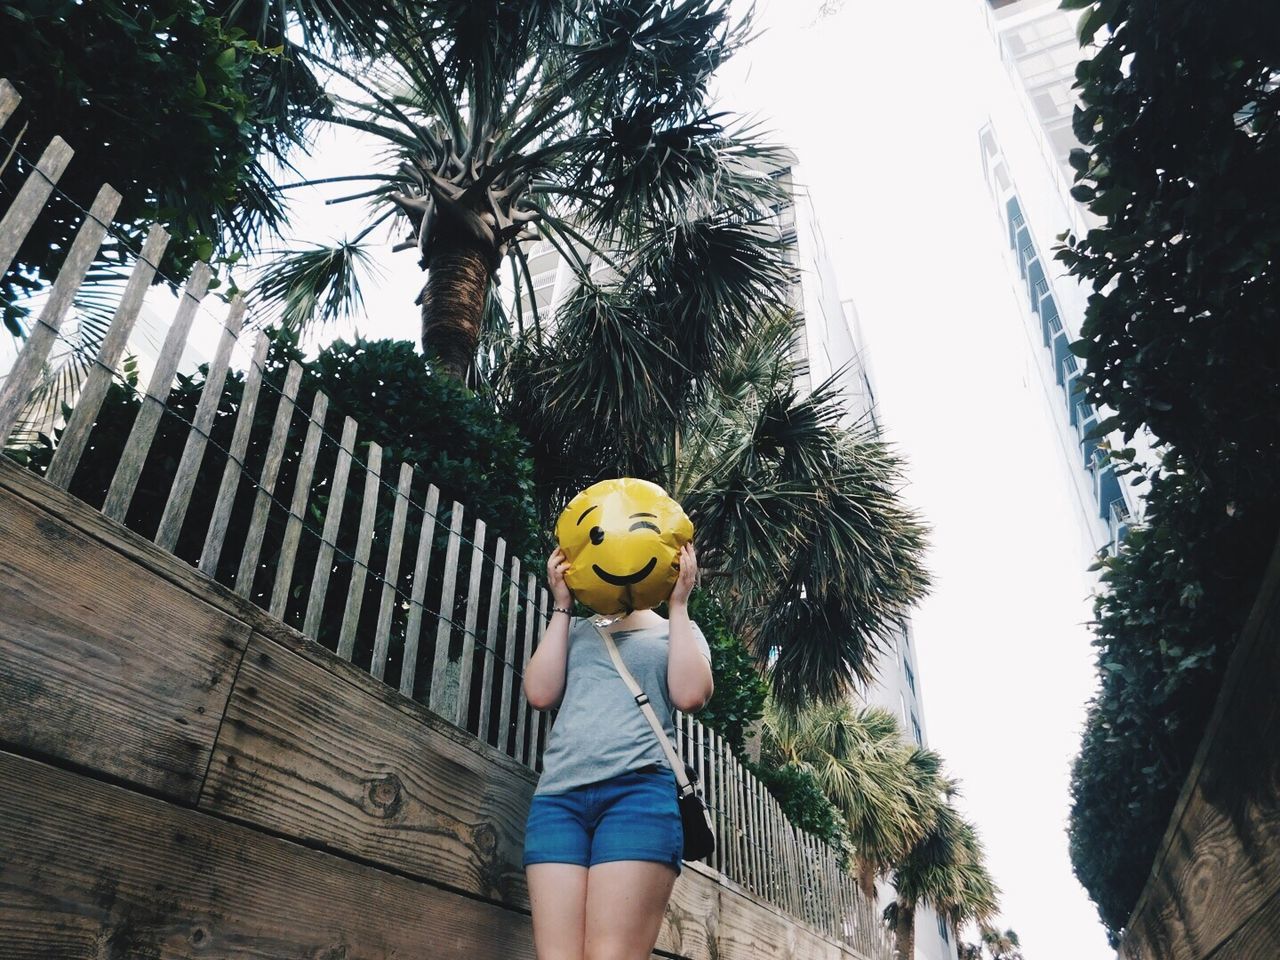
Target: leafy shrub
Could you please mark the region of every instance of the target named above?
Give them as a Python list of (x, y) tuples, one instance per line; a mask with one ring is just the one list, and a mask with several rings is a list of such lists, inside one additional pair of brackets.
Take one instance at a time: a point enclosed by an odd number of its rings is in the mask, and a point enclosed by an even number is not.
[[(1280, 196), (1274, 174), (1280, 167), (1280, 38), (1273, 9), (1255, 0), (1226, 0), (1209, 15), (1196, 0), (1065, 0), (1066, 8), (1086, 8), (1081, 34), (1087, 39), (1106, 26), (1106, 40), (1076, 71), (1083, 103), (1074, 116), (1075, 134), (1087, 146), (1070, 157), (1079, 174), (1072, 194), (1106, 222), (1071, 242), (1059, 257), (1093, 288), (1076, 352), (1086, 360), (1083, 380), (1089, 401), (1116, 411), (1101, 429), (1122, 431), (1127, 439), (1145, 427), (1154, 436), (1160, 462), (1147, 467), (1146, 526), (1133, 531), (1119, 556), (1105, 561), (1095, 629), (1102, 685), (1090, 709), (1082, 750), (1074, 768), (1071, 847), (1074, 866), (1114, 939), (1128, 920), (1204, 728), (1222, 676), (1280, 528), (1280, 322)], [(1113, 454), (1120, 464), (1136, 463), (1132, 449)]]
[[(259, 156), (269, 152), (281, 157), (302, 134), (307, 120), (283, 106), (289, 94), (308, 104), (320, 94), (311, 75), (275, 46), (283, 37), (253, 37), (215, 14), (218, 4), (189, 0), (82, 2), (55, 0), (14, 4), (0, 0), (0, 64), (22, 95), (22, 151), (34, 159), (54, 135), (62, 135), (77, 152), (58, 187), (86, 207), (105, 180), (124, 195), (114, 222), (135, 250), (152, 222), (162, 222), (173, 237), (161, 266), (171, 276), (183, 276), (197, 259), (210, 259), (218, 250), (250, 248), (261, 230), (279, 223), (284, 211)], [(0, 291), (8, 304), (53, 277), (68, 250), (81, 215), (57, 194), (20, 248), (14, 268), (0, 281)], [(13, 189), (28, 172), (26, 163), (14, 160), (2, 174), (2, 184)], [(17, 335), (22, 307), (5, 306), (4, 320)], [(123, 261), (124, 250), (112, 242), (109, 253)]]

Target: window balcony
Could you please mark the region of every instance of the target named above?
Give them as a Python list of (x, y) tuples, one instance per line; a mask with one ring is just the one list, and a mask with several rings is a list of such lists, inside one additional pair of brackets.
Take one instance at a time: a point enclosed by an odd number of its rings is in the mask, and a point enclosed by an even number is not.
[(1108, 509), (1108, 524), (1113, 548), (1118, 549), (1119, 543), (1123, 541), (1128, 532), (1131, 519), (1131, 515), (1123, 497), (1110, 502)]

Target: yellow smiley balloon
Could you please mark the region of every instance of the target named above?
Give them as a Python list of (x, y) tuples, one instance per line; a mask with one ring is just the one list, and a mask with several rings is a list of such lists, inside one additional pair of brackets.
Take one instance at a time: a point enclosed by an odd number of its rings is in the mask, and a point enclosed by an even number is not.
[(603, 615), (651, 608), (668, 599), (678, 576), (680, 548), (693, 539), (693, 525), (680, 506), (657, 484), (634, 478), (621, 478), (598, 482), (573, 497), (556, 523), (556, 537), (570, 564), (564, 580), (580, 601)]

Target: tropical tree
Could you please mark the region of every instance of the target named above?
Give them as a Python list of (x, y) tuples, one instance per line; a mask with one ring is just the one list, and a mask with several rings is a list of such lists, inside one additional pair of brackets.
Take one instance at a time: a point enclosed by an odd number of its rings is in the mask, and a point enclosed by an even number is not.
[[(211, 286), (226, 288), (227, 265), (257, 250), (284, 227), (288, 212), (274, 175), (305, 143), (326, 110), (319, 79), (306, 62), (305, 52), (348, 52), (395, 27), (398, 0), (117, 0), (95, 3), (60, 0), (18, 4), (0, 1), (0, 71), (24, 98), (0, 145), (0, 193), (11, 195), (32, 171), (35, 159), (54, 136), (64, 136), (76, 154), (0, 280), (0, 317), (11, 336), (26, 336), (30, 316), (62, 265), (87, 206), (105, 180), (122, 194), (111, 230), (74, 303), (74, 320), (63, 328), (72, 346), (45, 372), (24, 422), (42, 425), (74, 397), (103, 338), (122, 291), (125, 270), (139, 251), (150, 225), (160, 222), (171, 236), (158, 264), (162, 276), (182, 279), (196, 260), (210, 260), (219, 271)], [(30, 438), (29, 429), (18, 430), (19, 442)]]
[(991, 955), (992, 960), (1023, 960), (1018, 936), (1013, 929), (1006, 929), (1002, 931), (994, 927), (987, 926), (982, 929), (981, 936), (982, 943)]
[[(74, 201), (86, 206), (105, 180), (123, 195), (100, 271), (124, 262), (127, 247), (137, 251), (150, 223), (161, 222), (173, 236), (160, 267), (172, 276), (182, 276), (195, 259), (252, 252), (261, 238), (281, 228), (287, 214), (270, 168), (286, 162), (325, 110), (321, 88), (304, 52), (352, 50), (396, 22), (397, 0), (163, 0), (80, 3), (73, 0), (46, 0), (40, 3), (0, 3), (0, 57), (4, 74), (23, 96), (22, 111), (10, 126), (20, 155), (34, 157), (56, 134), (67, 138), (77, 152), (58, 185)], [(6, 324), (15, 335), (22, 331), (22, 299), (50, 281), (66, 254), (80, 219), (71, 202), (56, 194), (19, 249), (13, 266), (0, 280)], [(4, 149), (0, 183), (13, 188), (30, 170), (26, 161)]]
[(932, 827), (895, 868), (893, 879), (898, 898), (886, 910), (886, 919), (893, 927), (897, 957), (913, 958), (915, 935), (914, 921), (917, 906), (925, 904), (932, 906), (957, 933), (968, 922), (985, 923), (998, 910), (998, 890), (985, 864), (982, 845), (975, 828), (958, 813), (949, 801), (955, 786), (948, 786), (948, 800), (940, 805)]
[(798, 368), (792, 352), (796, 319), (776, 305), (787, 290), (775, 274), (777, 242), (758, 226), (714, 215), (658, 232), (605, 283), (587, 277), (556, 315), (555, 330), (544, 341), (528, 335), (517, 343), (500, 381), (500, 402), (530, 440), (541, 507), (548, 521), (574, 491), (604, 476), (635, 475), (659, 481), (681, 500), (696, 525), (699, 549), (738, 631), (768, 670), (775, 696), (789, 706), (815, 699), (836, 702), (874, 677), (875, 657), (929, 583), (922, 566), (924, 527), (899, 499), (902, 463), (867, 427), (852, 422), (834, 379), (807, 393), (797, 385)]
[(931, 829), (938, 815), (937, 804), (942, 782), (940, 756), (907, 742), (891, 712), (875, 707), (858, 707), (846, 702), (821, 704), (796, 710), (780, 709), (775, 702), (767, 703), (762, 741), (762, 756), (777, 764), (791, 764), (812, 772), (820, 787), (844, 817), (854, 854), (859, 886), (868, 900), (874, 900), (876, 878), (887, 874)]
[[(407, 38), (391, 42), (373, 64), (327, 63), (328, 68), (351, 88), (351, 96), (332, 96), (323, 114), (374, 138), (385, 147), (386, 167), (340, 178), (372, 185), (354, 196), (375, 200), (372, 223), (353, 242), (285, 257), (269, 270), (270, 283), (290, 296), (288, 317), (298, 323), (329, 319), (345, 299), (320, 292), (316, 286), (358, 280), (355, 270), (311, 271), (318, 258), (347, 259), (374, 227), (393, 218), (412, 235), (400, 247), (416, 250), (427, 277), (419, 299), (423, 348), (445, 372), (462, 379), (472, 368), (485, 333), (502, 341), (511, 324), (543, 328), (522, 241), (543, 237), (585, 273), (590, 256), (638, 247), (656, 223), (675, 224), (694, 210), (748, 211), (774, 190), (757, 166), (775, 152), (756, 135), (715, 110), (708, 97), (709, 77), (746, 38), (747, 22), (730, 18), (727, 0), (439, 0), (415, 8)], [(505, 258), (509, 265), (516, 305), (509, 321), (493, 289)]]

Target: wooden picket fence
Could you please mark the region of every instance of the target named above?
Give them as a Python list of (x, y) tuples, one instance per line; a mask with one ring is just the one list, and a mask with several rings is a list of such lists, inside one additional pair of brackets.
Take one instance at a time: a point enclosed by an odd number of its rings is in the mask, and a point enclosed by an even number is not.
[[(277, 377), (268, 366), (269, 338), (259, 334), (238, 398), (232, 393), (231, 357), (245, 318), (245, 302), (236, 297), (219, 322), (204, 304), (212, 270), (201, 262), (189, 276), (122, 449), (113, 455), (94, 439), (109, 390), (123, 381), (122, 358), (168, 241), (166, 230), (152, 226), (45, 469), (46, 482), (73, 492), (86, 463), (100, 473), (116, 457), (100, 508), (107, 517), (125, 524), (441, 716), (532, 769), (539, 770), (551, 717), (530, 708), (520, 692), (523, 669), (547, 626), (548, 595), (529, 566), (459, 502), (442, 503), (441, 491), (410, 463), (384, 464), (383, 450), (317, 388), (302, 399), (303, 369), (294, 361)], [(691, 716), (676, 714), (680, 753), (698, 773), (719, 839), (708, 865), (739, 885), (874, 960), (891, 956), (881, 922), (829, 845), (790, 824), (777, 802), (716, 733)], [(11, 437), (47, 364), (75, 296), (109, 232), (121, 195), (105, 184), (88, 210), (14, 365), (0, 384), (0, 445), (13, 453)], [(23, 240), (52, 195), (74, 152), (57, 137), (33, 163), (11, 142), (0, 136), (0, 153), (12, 153), (30, 172), (0, 221), (0, 276), (8, 270)], [(194, 412), (188, 420), (169, 405), (180, 359), (197, 316), (220, 323), (220, 334)], [(152, 452), (158, 435), (176, 424), (186, 433), (180, 458), (170, 472)], [(0, 131), (20, 101), (9, 82), (0, 80)], [(215, 420), (231, 406), (235, 422), (227, 446), (214, 442)], [(273, 408), (269, 431), (255, 430), (255, 416)], [(135, 504), (144, 475), (153, 504)], [(161, 507), (153, 494), (159, 483), (168, 489)]]

